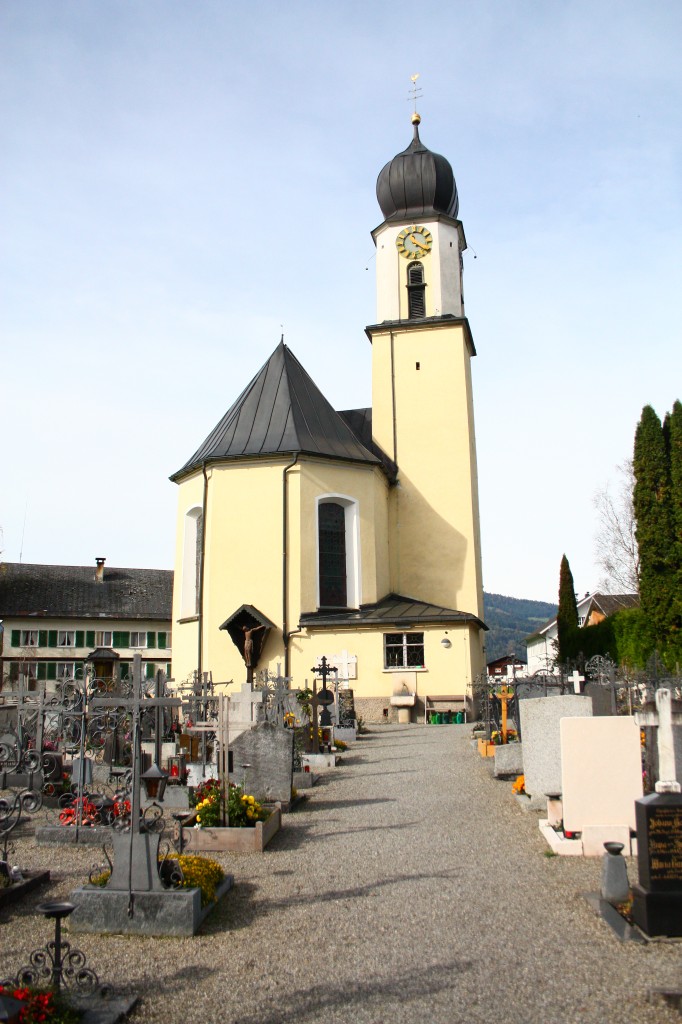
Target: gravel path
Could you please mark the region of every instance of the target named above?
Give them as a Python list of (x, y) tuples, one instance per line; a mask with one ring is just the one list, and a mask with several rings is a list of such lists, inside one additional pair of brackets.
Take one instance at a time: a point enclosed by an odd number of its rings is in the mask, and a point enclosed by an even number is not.
[[(668, 1006), (647, 1003), (647, 989), (682, 983), (682, 943), (622, 944), (579, 895), (599, 888), (600, 861), (546, 856), (535, 815), (524, 813), (512, 799), (509, 784), (496, 781), (471, 746), (468, 726), (385, 726), (358, 740), (339, 768), (323, 777), (302, 808), (284, 818), (284, 827), (264, 855), (216, 856), (235, 876), (235, 887), (193, 939), (73, 936), (102, 980), (142, 997), (133, 1022), (256, 1024), (347, 1024), (485, 1024), (500, 1018), (508, 1024), (680, 1024), (680, 1015)], [(92, 848), (46, 848), (24, 839), (16, 857), (25, 867), (51, 867), (50, 898), (64, 898), (84, 880), (95, 855)], [(47, 939), (44, 922), (33, 915), (33, 906), (47, 897), (46, 891), (0, 913), (3, 968), (16, 970), (34, 947)], [(630, 861), (630, 879), (635, 880), (635, 861)]]

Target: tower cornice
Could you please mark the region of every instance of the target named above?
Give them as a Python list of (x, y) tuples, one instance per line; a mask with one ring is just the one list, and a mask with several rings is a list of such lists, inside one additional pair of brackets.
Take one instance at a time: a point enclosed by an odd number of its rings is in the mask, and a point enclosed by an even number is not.
[(374, 335), (390, 333), (394, 335), (404, 333), (413, 333), (418, 330), (440, 330), (457, 326), (462, 326), (470, 357), (477, 354), (468, 318), (455, 316), (454, 314), (444, 314), (442, 315), (420, 319), (416, 319), (385, 321), (381, 323), (367, 326), (365, 332), (372, 343)]

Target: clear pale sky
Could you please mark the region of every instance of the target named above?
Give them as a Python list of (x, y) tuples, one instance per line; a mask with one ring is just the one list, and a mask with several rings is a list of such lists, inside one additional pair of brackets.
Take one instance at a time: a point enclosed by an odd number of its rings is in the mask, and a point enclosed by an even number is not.
[(410, 142), (409, 76), (420, 72), (422, 140), (453, 164), (469, 248), (464, 261), (466, 308), (478, 352), (473, 364), (485, 589), (514, 596), (556, 600), (560, 556), (568, 554), (578, 592), (595, 589), (593, 496), (629, 455), (641, 407), (650, 402), (661, 417), (682, 394), (682, 350), (679, 312), (682, 265), (682, 3), (656, 0), (388, 2), (173, 0), (1, 0), (0, 5), (0, 329), (2, 334), (3, 558), (9, 561), (90, 564), (102, 554), (110, 565), (172, 567), (177, 491), (167, 478), (186, 461), (283, 337), (336, 409), (370, 405), (370, 347), (363, 329), (376, 318), (372, 230), (381, 220), (374, 187), (382, 165)]

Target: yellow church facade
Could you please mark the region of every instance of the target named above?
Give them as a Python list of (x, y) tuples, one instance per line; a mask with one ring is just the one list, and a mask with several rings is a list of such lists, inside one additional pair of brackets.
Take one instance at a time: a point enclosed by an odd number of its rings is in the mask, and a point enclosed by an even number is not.
[(470, 361), (475, 351), (462, 300), (461, 253), (466, 244), (457, 212), (457, 191), (449, 163), (422, 145), (415, 117), (414, 138), (380, 173), (376, 191), (385, 220), (373, 233), (377, 251), (377, 323), (365, 329), (372, 347), (372, 408), (336, 412), (283, 341), (194, 454), (174, 476), (179, 496), (173, 606), (173, 677), (179, 681), (208, 670), (216, 683), (233, 682), (235, 687), (265, 671), (287, 675), (295, 687), (303, 687), (324, 654), (354, 691), (357, 711), (367, 722), (395, 717), (395, 695), (415, 694), (412, 718), (419, 721), (427, 697), (470, 694), (472, 680), (484, 670), (484, 633), (475, 441)]

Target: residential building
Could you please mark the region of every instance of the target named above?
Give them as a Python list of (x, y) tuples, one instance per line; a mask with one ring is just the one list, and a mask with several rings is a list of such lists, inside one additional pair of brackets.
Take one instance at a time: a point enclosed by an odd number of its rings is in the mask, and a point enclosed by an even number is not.
[[(586, 593), (583, 598), (577, 601), (578, 621), (579, 627), (594, 625), (618, 611), (639, 606), (639, 595), (627, 594), (614, 595)], [(538, 672), (553, 672), (556, 659), (557, 620), (555, 616), (534, 633), (525, 638), (527, 649), (528, 666), (527, 671), (530, 676)]]
[(134, 653), (141, 653), (144, 674), (151, 678), (158, 668), (170, 672), (171, 658), (171, 609), (173, 572), (169, 570), (105, 567), (105, 558), (98, 558), (94, 567), (8, 563), (0, 563), (0, 618), (3, 624), (0, 664), (0, 684), (6, 688), (21, 674), (28, 678), (31, 689), (44, 679), (48, 693), (59, 678), (81, 676), (87, 664), (91, 664), (96, 675), (104, 679), (121, 678), (129, 673)]

